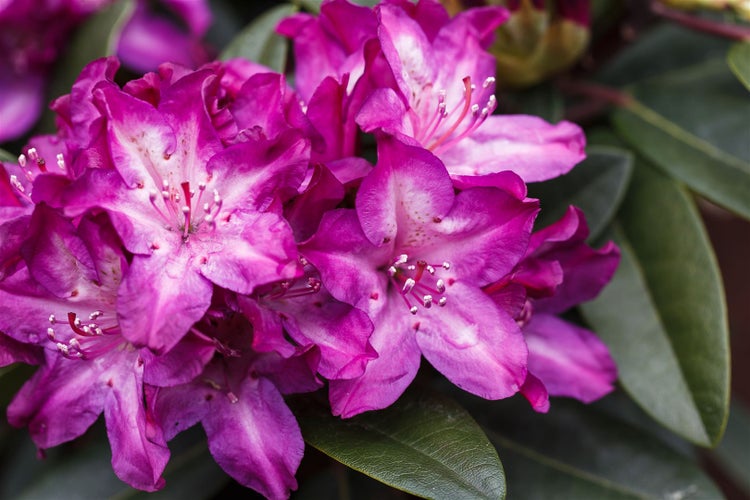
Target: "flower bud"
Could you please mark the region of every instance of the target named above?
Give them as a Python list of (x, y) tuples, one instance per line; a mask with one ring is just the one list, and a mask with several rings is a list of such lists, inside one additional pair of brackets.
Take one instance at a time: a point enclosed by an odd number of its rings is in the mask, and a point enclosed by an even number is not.
[(486, 5), (503, 5), (511, 11), (511, 17), (497, 30), (495, 41), (489, 49), (497, 59), (497, 78), (500, 83), (516, 87), (524, 87), (533, 85), (570, 66), (578, 60), (586, 48), (590, 37), (590, 0), (443, 0), (444, 5), (453, 14), (467, 8)]

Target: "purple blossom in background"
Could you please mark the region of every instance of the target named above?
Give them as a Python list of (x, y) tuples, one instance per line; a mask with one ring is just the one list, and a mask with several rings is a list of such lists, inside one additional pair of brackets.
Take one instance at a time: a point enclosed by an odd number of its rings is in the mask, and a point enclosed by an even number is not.
[[(112, 0), (9, 0), (0, 4), (0, 143), (23, 136), (36, 123), (44, 107), (48, 79), (55, 63), (64, 51), (65, 45), (73, 29), (95, 12), (112, 4)], [(211, 16), (207, 4), (202, 0), (165, 0), (161, 2), (175, 18), (183, 21), (187, 29), (181, 28), (174, 20), (152, 11), (147, 0), (138, 0), (132, 16), (125, 24), (116, 49), (118, 54), (129, 67), (138, 72), (153, 70), (162, 62), (170, 61), (193, 67), (209, 61), (208, 51), (199, 41), (210, 25)]]

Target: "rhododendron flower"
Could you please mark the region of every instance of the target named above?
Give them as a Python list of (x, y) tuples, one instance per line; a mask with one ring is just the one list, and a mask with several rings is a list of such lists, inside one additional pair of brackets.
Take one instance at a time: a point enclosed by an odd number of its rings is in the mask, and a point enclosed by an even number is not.
[[(385, 58), (393, 73), (397, 85), (373, 92), (356, 119), (366, 132), (380, 128), (390, 133), (401, 133), (413, 138), (441, 158), (454, 180), (465, 186), (488, 183), (473, 179), (509, 169), (528, 182), (542, 181), (565, 173), (584, 158), (585, 137), (579, 127), (566, 121), (553, 126), (540, 118), (522, 115), (491, 115), (496, 106), (495, 91), (495, 60), (485, 49), (491, 38), (491, 32), (507, 18), (507, 11), (501, 8), (472, 9), (449, 20), (446, 15), (443, 25), (428, 24), (418, 17), (412, 18), (406, 9), (394, 2), (380, 5), (377, 9), (379, 22), (378, 37)], [(424, 24), (429, 25), (434, 32), (425, 32)]]
[(616, 366), (607, 348), (593, 332), (564, 320), (557, 315), (583, 302), (593, 299), (610, 280), (619, 262), (619, 249), (611, 242), (596, 251), (585, 244), (589, 232), (582, 212), (571, 206), (561, 220), (533, 234), (525, 257), (512, 274), (484, 289), (495, 301), (515, 316), (521, 327), (529, 349), (528, 367), (530, 372), (521, 391), (537, 411), (546, 411), (549, 407), (548, 395), (573, 397), (587, 403), (600, 398), (612, 391), (617, 375)]
[(135, 255), (118, 295), (118, 312), (124, 337), (158, 351), (168, 351), (208, 309), (214, 284), (246, 295), (256, 286), (296, 275), (296, 250), (291, 230), (280, 214), (280, 203), (300, 185), (307, 169), (309, 142), (299, 132), (289, 129), (271, 141), (256, 134), (226, 148), (214, 128), (206, 105), (219, 90), (219, 81), (211, 67), (194, 72), (181, 73), (160, 83), (157, 94), (145, 92), (142, 87), (132, 87), (144, 95), (156, 96), (157, 102), (144, 101), (106, 80), (95, 86), (93, 98), (105, 121), (107, 150), (100, 152), (114, 168), (88, 169), (66, 193), (66, 212), (73, 216), (95, 207), (107, 210), (126, 248)]
[(526, 349), (518, 326), (508, 314), (496, 307), (480, 288), (507, 274), (524, 254), (537, 205), (499, 189), (481, 188), (455, 193), (446, 169), (429, 151), (385, 137), (379, 138), (379, 161), (372, 173), (365, 177), (357, 195), (356, 210), (340, 209), (326, 213), (315, 235), (300, 250), (320, 271), (323, 282), (335, 298), (367, 311), (376, 328), (370, 341), (380, 357), (369, 362), (364, 374), (356, 379), (330, 382), (330, 397), (334, 413), (346, 417), (387, 406), (396, 400), (416, 375), (422, 354), (452, 382), (470, 392), (492, 400), (515, 394), (526, 377)]
[(287, 498), (291, 489), (296, 489), (297, 485), (294, 474), (302, 458), (304, 444), (298, 424), (283, 399), (282, 394), (313, 391), (321, 385), (314, 376), (318, 353), (316, 349), (299, 349), (286, 359), (275, 353), (257, 353), (251, 348), (254, 326), (243, 315), (225, 311), (221, 317), (206, 319), (196, 326), (201, 335), (209, 335), (217, 345), (217, 354), (198, 377), (186, 384), (150, 389), (147, 403), (153, 408), (155, 422), (164, 429), (168, 440), (180, 432), (200, 422), (207, 434), (209, 450), (219, 465), (241, 484), (259, 491), (268, 498)]
[(143, 388), (144, 361), (140, 351), (121, 336), (114, 307), (118, 285), (128, 265), (118, 240), (105, 217), (83, 220), (78, 229), (47, 207), (39, 205), (32, 216), (31, 235), (22, 249), (26, 266), (0, 283), (0, 329), (17, 342), (46, 348), (42, 366), (21, 389), (8, 408), (8, 420), (14, 426), (27, 426), (35, 443), (42, 451), (82, 435), (103, 411), (112, 450), (112, 465), (119, 478), (135, 487), (149, 491), (160, 488), (164, 482), (161, 475), (169, 456), (162, 433), (147, 422)]

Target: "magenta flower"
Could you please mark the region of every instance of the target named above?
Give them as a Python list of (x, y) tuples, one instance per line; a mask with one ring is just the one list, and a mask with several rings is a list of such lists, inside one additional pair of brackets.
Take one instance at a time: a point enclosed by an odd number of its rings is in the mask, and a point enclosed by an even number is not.
[(599, 250), (593, 250), (585, 244), (588, 230), (583, 213), (575, 207), (571, 207), (561, 220), (533, 234), (525, 257), (512, 274), (484, 289), (496, 302), (510, 312), (520, 324), (529, 349), (528, 369), (529, 375), (521, 390), (537, 411), (546, 411), (549, 407), (548, 395), (573, 397), (587, 403), (600, 398), (612, 391), (617, 375), (616, 366), (606, 346), (590, 331), (561, 319), (557, 315), (585, 301), (593, 299), (610, 280), (619, 262), (619, 249), (611, 242)]
[(303, 455), (304, 443), (296, 420), (284, 401), (282, 394), (313, 391), (321, 386), (314, 376), (318, 353), (316, 349), (298, 349), (287, 359), (275, 353), (256, 353), (251, 346), (257, 324), (251, 324), (244, 316), (225, 311), (222, 317), (203, 321), (195, 326), (201, 335), (207, 335), (213, 339), (217, 347), (215, 356), (199, 376), (187, 384), (150, 389), (147, 404), (154, 409), (155, 422), (164, 429), (168, 440), (182, 431), (200, 422), (206, 432), (209, 450), (218, 464), (241, 484), (260, 492), (268, 498), (287, 498), (290, 490), (296, 489), (297, 485), (294, 475)]
[[(299, 132), (289, 129), (270, 140), (256, 133), (226, 148), (215, 130), (207, 105), (221, 89), (213, 68), (178, 73), (165, 66), (157, 94), (143, 91), (154, 78), (149, 77), (140, 85), (129, 85), (124, 91), (106, 80), (94, 86), (93, 101), (103, 115), (106, 149), (98, 153), (114, 167), (88, 169), (66, 192), (66, 213), (76, 215), (96, 207), (107, 211), (126, 248), (135, 255), (118, 294), (118, 312), (124, 337), (138, 345), (146, 345), (158, 352), (168, 351), (208, 309), (214, 284), (247, 295), (258, 285), (295, 276), (296, 250), (291, 230), (280, 214), (281, 201), (295, 193), (306, 172), (309, 143)], [(156, 96), (157, 102), (144, 101), (127, 92), (132, 89), (142, 95)]]
[(526, 375), (526, 348), (517, 324), (481, 292), (481, 288), (511, 271), (525, 251), (537, 205), (495, 188), (472, 189), (455, 195), (448, 173), (438, 159), (424, 150), (383, 136), (379, 141), (379, 160), (377, 166), (362, 182), (354, 210), (340, 209), (326, 213), (316, 234), (300, 248), (301, 252), (320, 270), (322, 281), (334, 297), (367, 312), (376, 327), (370, 341), (380, 357), (369, 362), (364, 374), (356, 379), (330, 382), (330, 397), (334, 413), (346, 417), (387, 406), (395, 401), (415, 377), (422, 354), (452, 382), (470, 392), (493, 400), (517, 393)]
[[(444, 162), (451, 176), (459, 186), (485, 185), (492, 184), (476, 177), (488, 177), (505, 170), (511, 170), (527, 182), (542, 181), (565, 173), (584, 158), (585, 137), (579, 127), (567, 121), (552, 125), (537, 117), (518, 115), (491, 115), (496, 106), (495, 91), (495, 58), (485, 50), (490, 43), (493, 30), (508, 18), (507, 11), (501, 8), (471, 9), (451, 19), (445, 16), (442, 24), (436, 25), (434, 9), (404, 8), (405, 1), (381, 4), (376, 10), (379, 20), (378, 37), (383, 54), (392, 72), (396, 85), (384, 87), (374, 92), (364, 104), (356, 120), (365, 131), (380, 129), (409, 136), (434, 153)], [(432, 3), (423, 1), (419, 5)]]
[(21, 389), (8, 408), (8, 422), (17, 427), (27, 426), (34, 442), (42, 450), (79, 437), (103, 413), (112, 450), (112, 466), (119, 478), (133, 486), (148, 491), (159, 489), (165, 481), (160, 477), (169, 456), (161, 430), (150, 425), (144, 405), (143, 380), (145, 368), (141, 350), (135, 348), (121, 336), (114, 307), (119, 282), (128, 265), (118, 241), (105, 216), (83, 219), (78, 230), (48, 207), (40, 204), (34, 212), (30, 229), (32, 235), (26, 242), (22, 250), (26, 266), (0, 283), (0, 329), (17, 343), (26, 344), (27, 349), (46, 347), (44, 361), (34, 375)]

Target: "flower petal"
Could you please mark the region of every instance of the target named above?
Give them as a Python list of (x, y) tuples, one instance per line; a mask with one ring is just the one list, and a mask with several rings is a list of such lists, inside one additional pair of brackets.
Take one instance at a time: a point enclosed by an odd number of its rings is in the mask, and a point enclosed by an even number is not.
[(420, 310), (413, 321), (420, 323), (415, 338), (426, 359), (452, 382), (463, 389), (486, 399), (499, 399), (508, 397), (518, 392), (526, 377), (527, 349), (518, 326), (510, 316), (501, 311), (481, 291), (457, 282), (445, 292), (448, 299), (445, 307)]
[(123, 337), (137, 345), (146, 346), (158, 353), (163, 353), (171, 349), (187, 332), (191, 325), (200, 319), (209, 307), (213, 288), (211, 284), (197, 272), (192, 255), (183, 246), (176, 249), (156, 249), (151, 256), (134, 256), (131, 266), (118, 292), (117, 303), (118, 315)]
[(529, 349), (529, 370), (541, 380), (551, 395), (573, 397), (587, 403), (600, 398), (613, 390), (617, 374), (616, 366), (607, 348), (592, 332), (574, 325), (552, 315), (536, 313), (523, 330)]
[(296, 419), (273, 384), (265, 379), (253, 379), (247, 376), (236, 390), (236, 400), (225, 397), (216, 397), (210, 401), (211, 410), (202, 420), (208, 439), (209, 449), (218, 464), (231, 476), (241, 484), (257, 491), (269, 498), (287, 498), (291, 489), (296, 489), (297, 485), (294, 475), (303, 455), (304, 443)]

